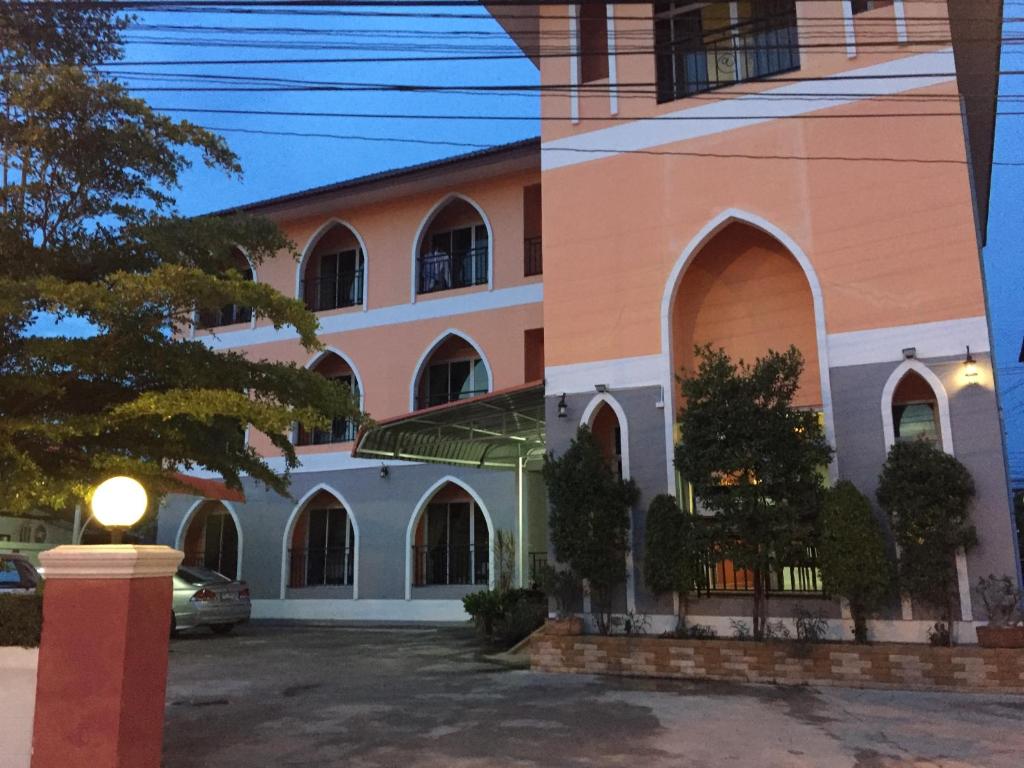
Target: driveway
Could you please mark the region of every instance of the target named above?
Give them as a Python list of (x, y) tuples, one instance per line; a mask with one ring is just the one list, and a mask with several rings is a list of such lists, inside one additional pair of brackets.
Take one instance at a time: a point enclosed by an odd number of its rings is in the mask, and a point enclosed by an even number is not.
[(250, 625), (229, 638), (200, 634), (171, 641), (164, 768), (315, 768), (379, 766), (435, 766), (471, 768), (498, 766), (576, 766), (765, 768), (769, 766), (967, 768), (1020, 768), (1024, 763), (1024, 697), (774, 687), (544, 675), (498, 667), (476, 658), (472, 636), (462, 628), (291, 627)]

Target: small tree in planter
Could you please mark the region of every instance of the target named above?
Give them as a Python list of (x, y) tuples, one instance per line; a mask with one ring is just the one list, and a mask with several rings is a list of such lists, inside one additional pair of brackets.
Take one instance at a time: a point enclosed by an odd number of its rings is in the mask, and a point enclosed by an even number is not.
[(685, 404), (679, 418), (683, 440), (675, 449), (675, 464), (692, 486), (697, 499), (716, 516), (721, 555), (732, 560), (736, 567), (752, 571), (754, 586), (752, 618), (755, 639), (765, 639), (768, 583), (771, 572), (802, 557), (811, 538), (824, 487), (821, 469), (833, 456), (816, 413), (792, 407), (804, 361), (795, 346), (784, 353), (770, 352), (750, 365), (733, 362), (724, 351), (705, 346), (696, 349), (699, 360), (698, 372), (681, 380)]
[(653, 498), (646, 516), (644, 566), (644, 577), (647, 587), (656, 593), (674, 592), (679, 594), (679, 629), (685, 628), (688, 594), (702, 586), (706, 577), (704, 568), (709, 540), (706, 526), (702, 526), (696, 516), (681, 509), (676, 499), (670, 495), (662, 494)]
[[(975, 493), (975, 487), (969, 472), (958, 460), (923, 440), (893, 444), (881, 474), (877, 495), (879, 502), (890, 518), (895, 539), (899, 549), (899, 576), (901, 587), (913, 598), (942, 610), (942, 620), (950, 630), (958, 595), (958, 581), (955, 560), (958, 550), (969, 550), (977, 541), (975, 529), (968, 521), (969, 505)], [(953, 633), (948, 631), (948, 641), (951, 645)]]
[(867, 614), (883, 606), (894, 591), (895, 577), (893, 564), (888, 556), (885, 535), (871, 508), (869, 500), (850, 481), (841, 481), (827, 493), (824, 501), (817, 552), (823, 581), (827, 592), (847, 599), (854, 623), (854, 636), (857, 643), (867, 643)]
[(608, 464), (589, 429), (582, 425), (567, 451), (559, 458), (547, 457), (543, 470), (550, 501), (550, 535), (556, 559), (569, 567), (578, 578), (585, 581), (592, 600), (592, 611), (599, 630), (604, 635), (610, 631), (611, 601), (614, 588), (626, 580), (625, 559), (628, 549), (631, 507), (638, 500), (639, 494), (634, 482), (621, 480)]

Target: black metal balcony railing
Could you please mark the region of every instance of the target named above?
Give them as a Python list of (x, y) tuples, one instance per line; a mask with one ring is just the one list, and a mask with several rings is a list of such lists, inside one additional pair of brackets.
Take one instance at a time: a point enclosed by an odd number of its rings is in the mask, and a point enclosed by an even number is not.
[(539, 275), (543, 273), (543, 265), (542, 240), (540, 236), (535, 237), (526, 238), (524, 242), (524, 276), (528, 276)]
[(417, 410), (463, 400), (482, 395), (487, 394), (489, 390), (485, 389), (477, 390), (465, 390), (455, 393), (444, 393), (429, 395), (422, 395), (416, 399), (416, 406)]
[[(810, 546), (800, 561), (782, 566), (767, 574), (767, 592), (772, 593), (798, 593), (818, 595), (823, 594), (823, 586), (815, 549)], [(715, 593), (753, 592), (755, 588), (754, 575), (751, 570), (738, 567), (730, 560), (717, 551), (713, 549), (707, 552), (703, 565), (705, 583), (699, 586), (698, 592)]]
[(486, 586), (489, 582), (489, 554), (487, 546), (470, 546), (443, 547), (414, 546), (412, 550), (413, 560), (413, 586), (478, 584)]
[(330, 429), (315, 428), (310, 431), (299, 425), (297, 445), (318, 445), (349, 442), (354, 440), (359, 426), (352, 420), (340, 419), (334, 419)]
[(314, 312), (359, 305), (363, 303), (363, 269), (353, 270), (328, 277), (305, 280), (303, 284), (303, 296), (307, 307)]
[(488, 247), (485, 245), (451, 254), (435, 252), (420, 255), (418, 262), (418, 293), (428, 293), (456, 288), (485, 284), (488, 282)]
[(782, 2), (778, 13), (723, 29), (717, 36), (706, 35), (667, 40), (656, 45), (658, 101), (665, 102), (798, 69), (800, 65), (799, 43), (795, 3)]
[(237, 565), (237, 549), (226, 547), (219, 551), (189, 550), (184, 553), (182, 565), (209, 569), (234, 578)]
[(354, 579), (354, 554), (351, 547), (328, 547), (330, 548), (296, 549), (289, 550), (289, 587), (296, 588), (319, 586), (350, 586)]
[(253, 312), (252, 307), (242, 307), (234, 305), (227, 305), (218, 309), (199, 312), (198, 328), (205, 329), (243, 323), (248, 323), (252, 320)]

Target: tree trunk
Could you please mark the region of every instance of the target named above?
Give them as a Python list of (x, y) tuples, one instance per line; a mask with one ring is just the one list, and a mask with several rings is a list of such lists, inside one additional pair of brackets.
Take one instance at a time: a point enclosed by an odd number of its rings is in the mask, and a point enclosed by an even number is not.
[(861, 605), (850, 601), (850, 610), (854, 625), (854, 641), (859, 644), (868, 644), (867, 623), (866, 613)]
[(764, 572), (759, 566), (753, 570), (754, 589), (753, 624), (752, 632), (755, 640), (763, 640), (765, 636), (766, 616), (766, 607), (764, 577)]

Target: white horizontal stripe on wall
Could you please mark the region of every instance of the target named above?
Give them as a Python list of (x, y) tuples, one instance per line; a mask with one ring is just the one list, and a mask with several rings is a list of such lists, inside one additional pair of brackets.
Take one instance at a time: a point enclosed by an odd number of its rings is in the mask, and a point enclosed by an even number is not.
[[(481, 291), (449, 297), (419, 301), (414, 304), (403, 304), (362, 311), (345, 312), (320, 317), (320, 335), (379, 327), (539, 303), (543, 301), (543, 283), (533, 283), (525, 285), (489, 291)], [(293, 328), (276, 329), (271, 326), (261, 326), (254, 329), (237, 330), (221, 334), (197, 337), (211, 348), (220, 349), (243, 347), (299, 338)]]
[(267, 619), (307, 621), (399, 621), (422, 622), (466, 622), (469, 618), (460, 599), (370, 599), (348, 600), (314, 599), (252, 599), (252, 619)]
[[(815, 80), (790, 84), (747, 96), (740, 96), (690, 107), (658, 117), (690, 117), (694, 120), (640, 119), (606, 128), (547, 142), (542, 145), (542, 171), (548, 171), (617, 155), (622, 151), (643, 150), (769, 122), (777, 118), (796, 116), (854, 103), (876, 96), (900, 93), (954, 81), (955, 66), (952, 48), (939, 51), (919, 54), (884, 63), (840, 73), (834, 80)], [(880, 79), (843, 79), (851, 76), (866, 76)], [(803, 94), (786, 99), (786, 94)], [(772, 94), (773, 98), (765, 99), (762, 94)], [(600, 151), (615, 147), (614, 151)]]
[(545, 369), (546, 395), (570, 393), (593, 392), (596, 384), (606, 384), (610, 389), (633, 388), (647, 386), (658, 386), (662, 384), (667, 363), (666, 358), (659, 354), (558, 366), (550, 366)]
[(828, 343), (830, 364), (833, 368), (895, 361), (903, 359), (902, 350), (911, 347), (916, 348), (916, 357), (924, 359), (946, 357), (964, 356), (968, 345), (974, 353), (988, 353), (991, 347), (986, 319), (983, 315), (969, 318), (850, 332), (828, 334)]
[[(349, 448), (332, 451), (299, 455), (300, 466), (290, 472), (293, 476), (301, 473), (367, 469), (379, 470), (382, 464), (390, 466), (409, 466), (421, 462), (354, 458)], [(221, 480), (221, 474), (205, 469), (196, 467), (188, 470), (180, 469), (184, 473), (195, 478)], [(283, 457), (270, 457), (265, 460), (273, 472), (283, 473), (286, 469)]]

